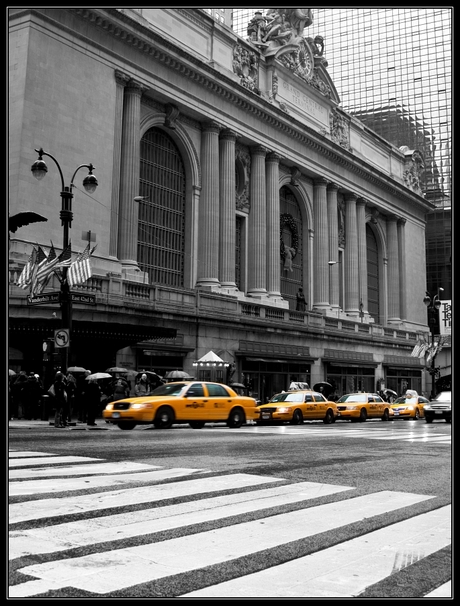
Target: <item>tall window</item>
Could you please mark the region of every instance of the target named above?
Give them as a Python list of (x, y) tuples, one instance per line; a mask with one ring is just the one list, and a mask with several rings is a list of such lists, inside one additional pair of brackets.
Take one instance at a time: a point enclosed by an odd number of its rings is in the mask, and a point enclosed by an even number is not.
[(140, 149), (140, 195), (145, 198), (139, 204), (138, 243), (138, 261), (140, 269), (148, 274), (150, 283), (179, 287), (184, 286), (184, 234), (185, 212), (185, 172), (180, 154), (175, 144), (169, 136), (158, 128), (152, 128), (142, 137)]
[(378, 252), (376, 238), (371, 228), (366, 224), (367, 265), (368, 281), (368, 310), (370, 315), (374, 318), (375, 322), (380, 324), (383, 323), (383, 318), (380, 318), (379, 297), (379, 283), (378, 260)]

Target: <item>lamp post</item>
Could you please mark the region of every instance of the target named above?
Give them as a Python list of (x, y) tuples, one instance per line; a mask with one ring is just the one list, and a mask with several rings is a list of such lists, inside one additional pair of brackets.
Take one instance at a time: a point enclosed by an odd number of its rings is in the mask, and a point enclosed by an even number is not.
[[(62, 204), (60, 214), (61, 223), (63, 227), (63, 252), (69, 247), (69, 230), (73, 216), (72, 209), (73, 190), (75, 176), (79, 169), (86, 168), (90, 171), (83, 181), (83, 186), (88, 193), (94, 193), (99, 183), (93, 174), (94, 166), (91, 164), (83, 164), (77, 167), (73, 175), (69, 186), (65, 186), (63, 174), (60, 166), (55, 157), (41, 149), (34, 149), (39, 155), (38, 159), (32, 165), (31, 170), (35, 178), (40, 181), (48, 171), (46, 164), (43, 159), (43, 156), (48, 156), (54, 161), (58, 169), (61, 179), (61, 190), (60, 194)], [(70, 353), (70, 338), (72, 326), (72, 303), (70, 289), (67, 279), (67, 275), (68, 267), (63, 267), (62, 277), (60, 291), (60, 304), (61, 310), (62, 328), (68, 331), (68, 341), (67, 346), (62, 348), (64, 351), (64, 366), (63, 370), (67, 371)]]
[(441, 306), (441, 302), (438, 294), (444, 290), (444, 289), (440, 287), (436, 295), (432, 296), (430, 293), (426, 292), (426, 296), (424, 297), (423, 301), (427, 308), (429, 316), (429, 324), (431, 335), (431, 350), (432, 354), (431, 361), (431, 365), (428, 371), (432, 378), (432, 385), (430, 398), (432, 399), (436, 396), (435, 381), (438, 370), (435, 366), (436, 351), (435, 348), (435, 340), (436, 316)]

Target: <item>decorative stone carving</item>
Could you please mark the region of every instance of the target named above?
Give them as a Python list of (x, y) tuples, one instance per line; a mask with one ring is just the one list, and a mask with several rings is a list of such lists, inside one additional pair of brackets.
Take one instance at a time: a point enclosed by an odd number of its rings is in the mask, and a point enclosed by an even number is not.
[(237, 144), (235, 148), (235, 168), (236, 172), (235, 187), (236, 185), (235, 199), (236, 209), (242, 211), (248, 212), (250, 208), (249, 193), (249, 179), (251, 163), (251, 158), (248, 150)]
[(171, 104), (167, 104), (165, 107), (166, 111), (165, 122), (164, 120), (164, 125), (172, 130), (176, 130), (176, 123), (179, 116), (179, 109), (175, 105)]
[(290, 184), (293, 186), (298, 186), (299, 184), (299, 179), (301, 175), (301, 171), (295, 166), (292, 166), (290, 170), (291, 178)]
[(404, 182), (407, 187), (422, 196), (422, 182), (425, 170), (425, 163), (423, 155), (417, 150), (411, 150), (406, 146), (402, 146), (398, 149), (405, 155), (405, 168), (403, 175)]
[(244, 48), (238, 43), (233, 50), (233, 70), (240, 78), (240, 84), (249, 90), (259, 95), (261, 94), (259, 88), (259, 78), (258, 74), (259, 64), (259, 59), (257, 53)]
[(351, 150), (349, 142), (350, 137), (349, 132), (350, 124), (349, 120), (344, 115), (339, 113), (336, 109), (332, 109), (330, 114), (330, 118), (331, 140), (348, 150)]

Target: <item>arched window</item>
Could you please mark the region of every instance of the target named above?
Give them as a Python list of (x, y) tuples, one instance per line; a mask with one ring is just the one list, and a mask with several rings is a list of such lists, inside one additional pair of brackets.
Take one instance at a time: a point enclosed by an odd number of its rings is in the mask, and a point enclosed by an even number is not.
[(140, 193), (145, 199), (139, 202), (138, 233), (138, 264), (142, 271), (147, 272), (150, 283), (179, 287), (184, 286), (184, 257), (185, 193), (185, 172), (181, 156), (173, 140), (159, 128), (152, 128), (147, 131), (141, 140), (140, 151)]
[[(299, 287), (303, 286), (302, 281), (303, 270), (302, 231), (302, 221), (299, 206), (294, 195), (287, 186), (283, 186), (280, 191), (280, 260), (281, 294), (286, 300), (291, 301), (290, 308), (295, 310), (296, 304), (296, 295)], [(288, 246), (292, 251), (285, 252)]]

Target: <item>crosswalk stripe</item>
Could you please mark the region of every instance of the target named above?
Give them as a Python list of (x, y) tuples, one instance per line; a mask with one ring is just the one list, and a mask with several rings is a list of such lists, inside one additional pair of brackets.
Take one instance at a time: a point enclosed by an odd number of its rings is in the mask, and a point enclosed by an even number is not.
[(44, 457), (42, 458), (56, 456), (55, 454), (51, 453), (47, 453), (27, 451), (19, 451), (9, 450), (9, 459), (13, 459), (23, 457), (29, 458), (32, 457)]
[[(25, 566), (18, 571), (46, 582), (49, 588), (69, 586), (98, 594), (103, 594), (137, 584), (195, 570), (272, 548), (361, 521), (365, 519), (429, 500), (431, 496), (389, 491), (380, 492), (264, 518), (257, 520), (181, 537), (157, 543), (100, 552), (71, 559), (55, 560), (47, 563)], [(32, 588), (26, 583), (10, 588), (10, 597), (27, 597), (37, 592), (32, 581)]]
[(431, 592), (422, 597), (426, 598), (452, 597), (452, 585), (451, 581), (447, 581), (449, 582), (445, 583)]
[[(52, 553), (62, 550), (111, 541), (114, 537), (118, 540), (211, 521), (245, 514), (249, 511), (254, 511), (282, 506), (355, 489), (352, 487), (306, 482), (271, 488), (210, 498), (168, 506), (81, 520), (44, 528), (10, 532), (9, 559), (35, 554)], [(209, 479), (210, 490), (214, 480)]]
[(451, 506), (446, 506), (375, 531), (316, 553), (255, 573), (186, 594), (180, 597), (194, 598), (217, 597), (247, 598), (254, 597), (301, 597), (334, 598), (358, 597), (366, 588), (421, 559), (450, 544), (451, 540)]
[(35, 457), (35, 458), (12, 460), (10, 457), (9, 463), (9, 467), (24, 467), (34, 465), (69, 463), (75, 462), (94, 461), (100, 461), (101, 459), (89, 457), (73, 456), (55, 456), (44, 459)]
[(33, 480), (20, 482), (11, 482), (9, 488), (10, 496), (18, 496), (59, 492), (84, 490), (116, 485), (120, 485), (138, 482), (148, 482), (180, 477), (206, 471), (202, 469), (177, 468), (173, 469), (161, 470), (124, 475), (102, 476), (62, 479), (58, 483), (52, 479)]
[[(153, 492), (151, 486), (109, 491), (89, 496), (82, 495), (69, 497), (41, 499), (9, 505), (9, 520), (10, 524), (42, 519), (50, 516), (57, 517), (66, 516), (92, 511), (99, 511), (116, 507), (120, 508), (132, 505), (184, 497), (206, 493), (254, 487), (271, 483), (275, 484), (284, 481), (278, 478), (240, 473), (230, 475), (214, 476), (207, 478), (200, 478), (162, 485), (157, 485)], [(323, 485), (319, 483), (319, 492)]]
[(9, 479), (22, 479), (30, 477), (38, 478), (43, 477), (52, 477), (67, 476), (88, 474), (93, 475), (104, 473), (110, 474), (147, 470), (159, 469), (159, 466), (131, 462), (127, 461), (123, 462), (110, 462), (87, 464), (75, 466), (63, 466), (52, 468), (42, 468), (20, 469), (9, 471)]

